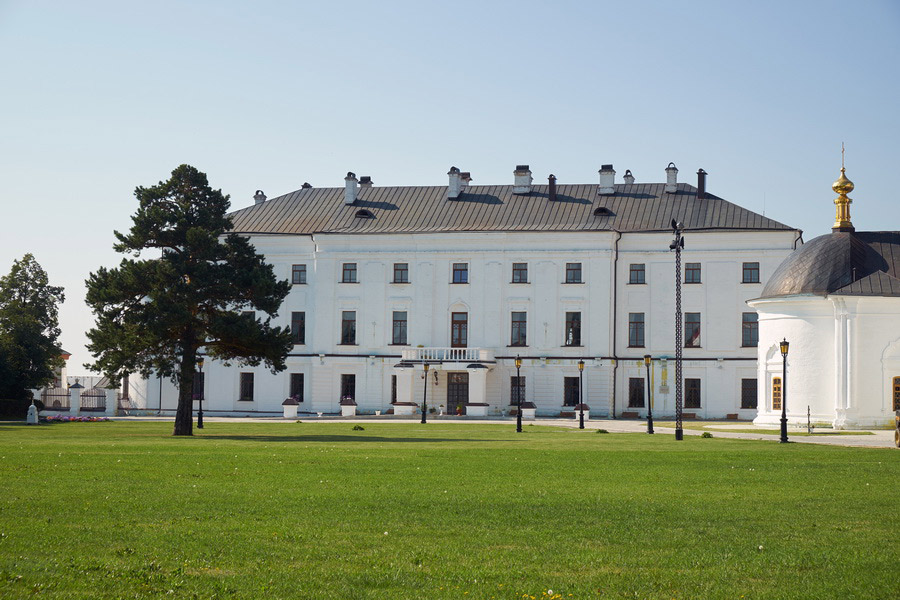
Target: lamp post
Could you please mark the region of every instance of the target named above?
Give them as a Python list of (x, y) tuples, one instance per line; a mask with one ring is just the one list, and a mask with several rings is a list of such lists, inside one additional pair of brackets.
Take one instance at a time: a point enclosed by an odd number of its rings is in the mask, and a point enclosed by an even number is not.
[(425, 374), (424, 379), (423, 398), (423, 402), (421, 422), (423, 425), (427, 422), (426, 418), (427, 412), (427, 396), (428, 378), (428, 374), (430, 366), (428, 362), (424, 362), (424, 370)]
[(648, 354), (643, 356), (647, 374), (647, 399), (648, 415), (647, 434), (654, 434), (652, 411), (652, 390), (650, 376), (651, 355)]
[(517, 414), (517, 424), (516, 431), (520, 433), (522, 432), (522, 410), (521, 403), (522, 405), (520, 371), (522, 360), (518, 354), (515, 359), (515, 365), (517, 373), (516, 384)]
[(584, 414), (583, 391), (583, 372), (585, 364), (584, 360), (580, 359), (578, 363), (579, 375), (579, 408), (580, 412), (579, 423), (579, 428), (584, 430)]
[[(203, 381), (198, 396), (199, 404), (197, 426), (198, 430), (203, 428), (203, 416), (202, 405), (203, 397), (205, 394), (205, 381)], [(201, 355), (201, 357), (197, 359), (197, 364), (202, 381), (203, 375), (203, 371), (204, 359)]]
[(675, 251), (676, 299), (675, 322), (675, 352), (676, 356), (675, 373), (675, 397), (676, 423), (675, 440), (683, 440), (682, 413), (682, 365), (683, 327), (681, 307), (681, 267), (680, 252), (684, 248), (683, 225), (673, 218), (671, 224), (675, 237), (668, 248)]
[(788, 443), (786, 410), (787, 392), (787, 388), (786, 365), (789, 348), (789, 342), (784, 338), (780, 345), (780, 350), (783, 357), (782, 390), (782, 397), (781, 399), (782, 409), (780, 433), (780, 443)]

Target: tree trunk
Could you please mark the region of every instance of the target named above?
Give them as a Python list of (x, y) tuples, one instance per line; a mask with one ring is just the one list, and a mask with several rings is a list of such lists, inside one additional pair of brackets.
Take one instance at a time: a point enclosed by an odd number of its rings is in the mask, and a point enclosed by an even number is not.
[(179, 391), (173, 436), (192, 436), (193, 421), (192, 417), (193, 409), (193, 378), (195, 369), (196, 349), (189, 345), (182, 345), (185, 350), (181, 358), (180, 372), (178, 379)]

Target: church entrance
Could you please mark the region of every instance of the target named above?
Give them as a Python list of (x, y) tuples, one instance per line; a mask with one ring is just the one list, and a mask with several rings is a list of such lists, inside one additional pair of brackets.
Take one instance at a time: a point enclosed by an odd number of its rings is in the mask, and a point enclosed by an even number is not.
[(447, 413), (451, 415), (457, 414), (458, 407), (461, 407), (462, 412), (465, 413), (465, 404), (468, 403), (469, 396), (468, 383), (468, 373), (464, 372), (460, 373), (451, 371), (448, 375), (447, 402)]

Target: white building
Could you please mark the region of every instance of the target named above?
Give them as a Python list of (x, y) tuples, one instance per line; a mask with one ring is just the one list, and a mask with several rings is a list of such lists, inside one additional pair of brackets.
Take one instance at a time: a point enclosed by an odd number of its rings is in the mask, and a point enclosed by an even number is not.
[[(279, 413), (286, 396), (297, 396), (301, 412), (338, 413), (341, 398), (353, 398), (360, 413), (409, 410), (427, 394), (428, 405), (454, 414), (460, 404), (468, 414), (508, 414), (517, 389), (544, 415), (570, 414), (580, 391), (578, 360), (584, 359), (583, 398), (593, 415), (646, 415), (644, 354), (652, 355), (653, 409), (658, 416), (674, 414), (674, 336), (674, 255), (670, 250), (672, 218), (684, 224), (683, 276), (685, 412), (701, 418), (756, 417), (756, 315), (745, 302), (760, 296), (766, 279), (800, 242), (801, 232), (705, 192), (705, 171), (698, 171), (698, 187), (677, 182), (677, 169), (670, 163), (664, 183), (637, 184), (629, 170), (620, 184), (611, 165), (602, 166), (599, 185), (559, 185), (551, 174), (546, 185), (534, 185), (527, 164), (515, 168), (513, 185), (473, 186), (469, 174), (451, 167), (448, 186), (378, 188), (367, 178), (348, 173), (343, 187), (318, 189), (308, 186), (269, 201), (258, 191), (255, 205), (232, 213), (236, 232), (246, 235), (282, 276), (294, 284), (276, 321), (293, 327), (297, 342), (283, 373), (205, 363), (205, 410), (214, 413)], [(146, 398), (146, 408), (174, 409), (176, 395), (170, 385), (152, 380), (134, 396)], [(515, 356), (522, 357), (521, 379), (516, 379)], [(423, 382), (426, 361), (432, 369)]]
[[(894, 424), (894, 410), (900, 410), (900, 232), (856, 232), (850, 220), (848, 194), (854, 187), (841, 170), (841, 177), (832, 187), (838, 194), (838, 214), (832, 233), (815, 238), (790, 255), (772, 276), (759, 298), (748, 303), (759, 312), (759, 414), (754, 421), (759, 424), (779, 424), (784, 399), (788, 422), (827, 423), (838, 429), (869, 428)], [(784, 360), (778, 346), (784, 338), (790, 343), (787, 361), (787, 386), (783, 380)]]

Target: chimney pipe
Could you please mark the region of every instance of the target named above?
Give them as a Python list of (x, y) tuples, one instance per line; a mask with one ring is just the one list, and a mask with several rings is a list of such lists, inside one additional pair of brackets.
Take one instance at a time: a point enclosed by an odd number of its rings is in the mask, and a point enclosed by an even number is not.
[(462, 192), (461, 181), (461, 175), (460, 171), (456, 166), (452, 166), (448, 173), (449, 178), (448, 199), (453, 200), (459, 198)]
[(364, 188), (368, 188), (372, 187), (374, 182), (372, 180), (370, 176), (361, 176), (359, 181), (360, 187)]
[(698, 178), (697, 193), (697, 199), (704, 199), (706, 196), (706, 178), (707, 174), (702, 168), (697, 171)]
[(253, 196), (256, 205), (261, 204), (265, 202), (267, 198), (263, 191), (261, 190), (256, 190), (255, 195)]
[(466, 190), (468, 186), (472, 179), (470, 172), (460, 172), (460, 191), (462, 192)]
[(304, 182), (301, 187), (301, 189), (308, 189), (312, 188), (312, 185), (307, 182)]
[(623, 179), (626, 184), (634, 184), (635, 180), (634, 176), (630, 170), (626, 170), (625, 174)]
[(358, 182), (356, 175), (352, 172), (348, 172), (345, 178), (345, 205), (350, 205), (354, 204), (357, 198), (358, 190), (357, 186)]
[(528, 165), (517, 165), (514, 174), (514, 181), (513, 194), (531, 194), (532, 178), (532, 173)]
[(600, 173), (600, 183), (598, 191), (600, 195), (615, 195), (615, 171), (612, 164), (601, 165)]
[(666, 174), (666, 178), (665, 193), (675, 193), (677, 190), (677, 176), (678, 170), (675, 165), (674, 162), (670, 162), (665, 170)]
[(548, 197), (549, 201), (556, 201), (557, 197), (556, 184), (557, 179), (554, 174), (550, 174), (548, 178)]

